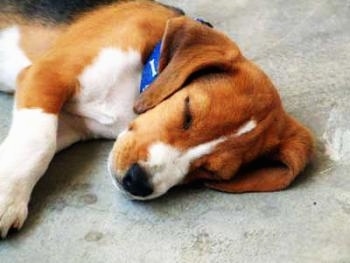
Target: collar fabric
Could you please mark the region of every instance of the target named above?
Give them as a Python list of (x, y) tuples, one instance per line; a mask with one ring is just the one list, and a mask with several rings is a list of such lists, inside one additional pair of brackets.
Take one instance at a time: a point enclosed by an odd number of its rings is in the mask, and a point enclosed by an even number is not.
[[(143, 93), (155, 80), (158, 77), (159, 71), (160, 51), (161, 52), (162, 41), (159, 41), (156, 45), (154, 49), (149, 57), (146, 62), (144, 66), (141, 78), (140, 89), (140, 93)], [(195, 20), (207, 26), (212, 27), (213, 27), (210, 23), (205, 21), (205, 20), (199, 18), (195, 19)]]
[(143, 69), (140, 87), (140, 93), (142, 93), (148, 88), (150, 84), (154, 82), (154, 81), (157, 77), (159, 73), (159, 69), (160, 53), (161, 49), (162, 41), (159, 41), (156, 46), (147, 60), (146, 64), (145, 64)]

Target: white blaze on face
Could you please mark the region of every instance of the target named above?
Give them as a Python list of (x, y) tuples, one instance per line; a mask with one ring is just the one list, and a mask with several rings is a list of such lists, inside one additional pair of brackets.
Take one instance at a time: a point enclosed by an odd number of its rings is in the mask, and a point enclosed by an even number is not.
[(165, 193), (172, 187), (180, 183), (185, 177), (188, 174), (191, 163), (200, 158), (211, 153), (215, 150), (216, 146), (228, 139), (225, 137), (219, 137), (221, 138), (187, 149), (186, 151), (182, 151), (170, 145), (160, 142), (155, 143), (150, 146), (148, 150), (148, 161), (139, 163), (147, 170), (151, 177), (149, 179), (154, 191), (152, 195), (145, 199), (153, 199)]
[(236, 137), (239, 136), (243, 135), (250, 132), (256, 128), (257, 124), (258, 123), (254, 120), (251, 120), (247, 122), (241, 126), (235, 134)]

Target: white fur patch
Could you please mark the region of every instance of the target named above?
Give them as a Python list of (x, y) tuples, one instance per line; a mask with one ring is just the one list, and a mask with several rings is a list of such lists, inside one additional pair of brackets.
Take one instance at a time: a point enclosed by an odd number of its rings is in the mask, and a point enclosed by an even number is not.
[(235, 136), (240, 136), (250, 132), (256, 128), (257, 126), (257, 122), (255, 120), (251, 120), (247, 122), (241, 126), (235, 134)]
[(147, 161), (140, 164), (152, 175), (150, 182), (153, 186), (154, 191), (152, 195), (145, 198), (140, 198), (136, 197), (136, 199), (141, 199), (143, 200), (155, 198), (165, 193), (172, 187), (180, 183), (188, 173), (191, 163), (200, 158), (211, 153), (215, 150), (216, 146), (225, 141), (227, 137), (221, 137), (221, 138), (190, 148), (185, 151), (181, 151), (169, 145), (159, 142), (150, 146), (148, 151), (149, 155)]
[(64, 149), (81, 140), (87, 139), (88, 137), (87, 131), (85, 131), (84, 126), (84, 119), (83, 119), (79, 117), (70, 115), (66, 113), (60, 113), (59, 118), (57, 134), (57, 143), (56, 152), (58, 152)]
[(86, 118), (85, 124), (87, 129), (93, 133), (96, 137), (115, 138), (123, 130), (127, 128), (129, 122), (136, 117), (133, 111), (132, 106), (139, 93), (138, 87), (140, 82), (140, 76), (142, 67), (141, 56), (139, 52), (131, 50), (127, 51), (123, 51), (115, 48), (103, 48), (94, 60), (91, 65), (87, 66), (78, 78), (81, 86), (81, 91), (75, 98), (66, 105), (65, 110), (71, 113)]
[(31, 61), (27, 57), (21, 49), (19, 45), (20, 39), (20, 33), (18, 27), (14, 26), (4, 30), (0, 32), (0, 90), (8, 92), (12, 92), (15, 90), (17, 77), (21, 70), (30, 65)]
[(5, 237), (9, 229), (12, 226), (20, 228), (27, 216), (27, 207), (33, 187), (46, 170), (55, 152), (56, 148), (57, 115), (45, 113), (39, 109), (22, 109), (14, 111), (13, 122), (9, 134), (5, 140), (0, 146), (0, 228), (1, 236)]

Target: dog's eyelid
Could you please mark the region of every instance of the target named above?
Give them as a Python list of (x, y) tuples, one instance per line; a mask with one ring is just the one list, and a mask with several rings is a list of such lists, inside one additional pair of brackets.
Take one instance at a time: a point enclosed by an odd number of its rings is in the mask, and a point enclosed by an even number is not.
[(191, 110), (190, 105), (190, 98), (188, 95), (185, 100), (184, 118), (183, 123), (183, 128), (184, 130), (188, 130), (191, 127), (193, 119)]

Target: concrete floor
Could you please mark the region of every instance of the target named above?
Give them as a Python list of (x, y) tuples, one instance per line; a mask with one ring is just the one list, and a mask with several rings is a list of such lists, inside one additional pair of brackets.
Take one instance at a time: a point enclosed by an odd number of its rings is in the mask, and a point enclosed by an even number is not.
[[(106, 171), (106, 159), (113, 142), (101, 141), (79, 144), (58, 155), (35, 190), (30, 207), (30, 215), (22, 231), (0, 242), (0, 263), (45, 262), (56, 263), (83, 262), (211, 262), (350, 262), (350, 49), (350, 0), (323, 1), (303, 0), (294, 1), (272, 0), (267, 1), (255, 0), (217, 0), (162, 1), (182, 7), (192, 16), (205, 18), (234, 38), (245, 54), (263, 68), (271, 77), (279, 89), (287, 110), (309, 126), (314, 132), (318, 141), (318, 154), (314, 162), (289, 190), (277, 193), (230, 195), (203, 189), (182, 188), (171, 191), (167, 196), (152, 202), (142, 203), (129, 201), (116, 192)], [(0, 94), (0, 141), (4, 138), (9, 127), (12, 97)]]

